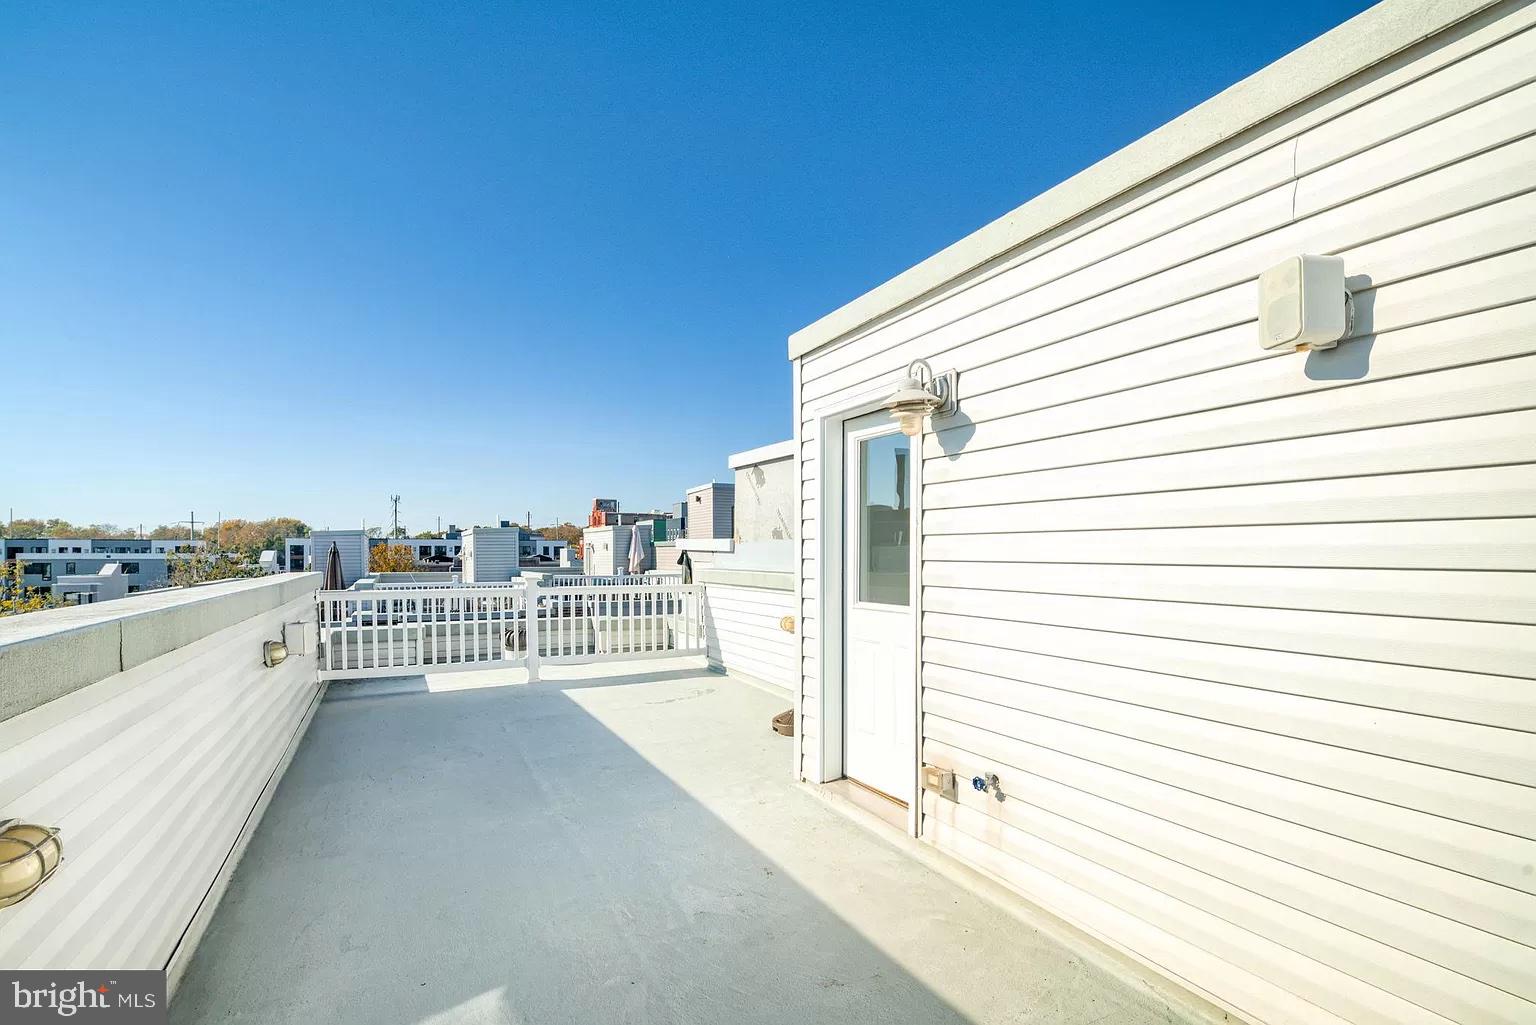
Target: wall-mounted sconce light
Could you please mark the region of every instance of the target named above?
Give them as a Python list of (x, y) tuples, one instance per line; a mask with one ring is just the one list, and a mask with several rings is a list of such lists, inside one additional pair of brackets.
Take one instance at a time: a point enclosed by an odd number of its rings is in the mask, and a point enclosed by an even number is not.
[(902, 433), (909, 437), (918, 437), (922, 432), (924, 419), (928, 417), (940, 418), (954, 414), (957, 408), (957, 394), (958, 372), (951, 370), (936, 375), (926, 360), (916, 359), (909, 365), (906, 376), (893, 394), (881, 404), (900, 425)]
[(1353, 297), (1346, 287), (1343, 257), (1302, 255), (1289, 258), (1263, 272), (1259, 278), (1259, 311), (1260, 345), (1267, 350), (1290, 349), (1301, 351), (1332, 348), (1352, 331), (1354, 308)]
[(0, 820), (0, 908), (16, 904), (36, 891), (56, 870), (62, 858), (62, 845), (58, 829), (23, 823), (16, 819)]
[(280, 640), (268, 640), (263, 643), (263, 665), (269, 668), (277, 666), (287, 659), (289, 652), (286, 644)]

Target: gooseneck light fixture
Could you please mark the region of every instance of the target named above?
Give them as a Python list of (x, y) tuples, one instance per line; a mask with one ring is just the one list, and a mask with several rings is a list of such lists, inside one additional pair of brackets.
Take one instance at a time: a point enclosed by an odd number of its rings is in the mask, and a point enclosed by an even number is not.
[(62, 858), (62, 845), (58, 829), (24, 823), (16, 819), (0, 820), (0, 908), (20, 902), (37, 890), (56, 870)]
[(922, 434), (924, 420), (930, 416), (936, 419), (952, 415), (957, 409), (956, 389), (959, 375), (953, 369), (937, 375), (925, 359), (916, 359), (910, 363), (905, 376), (894, 393), (881, 404), (900, 425), (902, 433), (909, 437), (917, 437)]

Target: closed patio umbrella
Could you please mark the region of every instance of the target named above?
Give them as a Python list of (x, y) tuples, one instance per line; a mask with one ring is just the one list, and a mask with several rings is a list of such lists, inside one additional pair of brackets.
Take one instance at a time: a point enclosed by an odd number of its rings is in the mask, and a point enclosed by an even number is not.
[(339, 552), (336, 542), (332, 542), (326, 560), (326, 565), (323, 583), (323, 590), (341, 590), (345, 589)]
[(642, 571), (645, 557), (639, 523), (634, 523), (632, 527), (628, 556), (628, 570), (631, 575), (639, 575)]

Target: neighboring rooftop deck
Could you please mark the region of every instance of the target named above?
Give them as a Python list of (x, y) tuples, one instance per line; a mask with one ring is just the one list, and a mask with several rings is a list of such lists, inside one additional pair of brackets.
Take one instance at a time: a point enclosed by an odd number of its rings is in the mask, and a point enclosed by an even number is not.
[(524, 675), (511, 670), (333, 684), (245, 855), (172, 1005), (173, 1022), (212, 1022), (440, 1025), (463, 1023), (748, 1022), (1023, 1022), (1132, 1025), (1177, 1020), (1167, 1006), (852, 822), (789, 778), (789, 743), (768, 730), (784, 699), (696, 667), (696, 662), (549, 668), (543, 683), (495, 685)]

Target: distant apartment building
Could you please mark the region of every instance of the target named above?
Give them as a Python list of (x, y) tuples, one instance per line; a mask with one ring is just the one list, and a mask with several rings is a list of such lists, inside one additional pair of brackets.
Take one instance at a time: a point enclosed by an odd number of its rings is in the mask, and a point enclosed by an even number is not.
[(522, 558), (525, 566), (530, 562), (554, 565), (560, 565), (565, 558), (569, 545), (565, 540), (544, 538), (541, 534), (535, 533), (530, 535), (531, 549), (530, 553)]
[(182, 552), (205, 547), (206, 541), (190, 539), (108, 538), (49, 538), (8, 538), (3, 541), (4, 559), (8, 561), (22, 555), (55, 554), (165, 554), (169, 552)]
[(619, 503), (617, 499), (594, 498), (587, 526), (598, 527), (618, 523)]
[(415, 562), (425, 568), (447, 571), (453, 568), (461, 558), (462, 539), (456, 530), (455, 537), (451, 540), (447, 538), (371, 538), (370, 547), (385, 545), (407, 547), (412, 551)]
[[(415, 562), (425, 570), (450, 571), (458, 569), (462, 546), (462, 533), (455, 524), (450, 524), (442, 537), (422, 538), (391, 538), (367, 537), (368, 550), (384, 544), (411, 548)], [(328, 546), (317, 556), (312, 537), (290, 537), (284, 538), (282, 568), (289, 572), (316, 571), (323, 572)], [(363, 531), (349, 531), (339, 533), (358, 534)]]
[(711, 538), (726, 544), (733, 533), (734, 484), (712, 482), (688, 490), (682, 502), (674, 504), (671, 511), (623, 512), (615, 499), (594, 499), (587, 527), (583, 532), (582, 557), (585, 573), (600, 576), (622, 575), (630, 571), (628, 556), (633, 525), (639, 524), (643, 529), (644, 552), (640, 562), (641, 571), (677, 572), (680, 554), (689, 539), (704, 538), (704, 549), (708, 549)]
[(131, 584), (128, 576), (123, 573), (123, 564), (119, 562), (107, 562), (94, 572), (59, 576), (55, 581), (52, 589), (54, 596), (67, 605), (91, 604), (125, 597), (130, 593), (130, 588), (143, 589), (141, 585)]
[(477, 526), (462, 530), (452, 523), (440, 538), (393, 538), (369, 537), (364, 530), (314, 531), (310, 537), (290, 537), (283, 540), (284, 567), (288, 572), (324, 571), (331, 543), (336, 543), (341, 560), (344, 586), (349, 587), (359, 579), (372, 575), (368, 556), (375, 547), (392, 546), (408, 548), (421, 571), (461, 572), (464, 582), (497, 582), (517, 577), (523, 568), (547, 568), (570, 564), (566, 541), (547, 538), (525, 527), (503, 520), (496, 526)]
[[(591, 547), (587, 535), (591, 532), (591, 542), (607, 547), (596, 550), (597, 565), (607, 566), (615, 564), (613, 539), (621, 532), (607, 533), (603, 531), (618, 528), (628, 528), (638, 523), (646, 525), (649, 529), (646, 535), (648, 545), (679, 537), (683, 531), (682, 504), (675, 505), (672, 513), (654, 510), (642, 512), (625, 512), (620, 510), (618, 499), (594, 499), (580, 553), (586, 572), (597, 575), (616, 575), (626, 572), (623, 559), (617, 561), (617, 569), (593, 569), (594, 551)], [(647, 557), (651, 561), (647, 568), (654, 568), (654, 553), (650, 552)], [(627, 546), (628, 530), (622, 532), (627, 540), (619, 543)]]
[(20, 561), (23, 572), (23, 586), (30, 590), (46, 590), (56, 598), (72, 603), (87, 603), (123, 597), (128, 594), (167, 586), (169, 553), (203, 547), (204, 542), (187, 539), (33, 537), (0, 539), (4, 562)]
[(612, 499), (594, 499), (587, 526), (592, 527), (617, 526), (628, 526), (636, 523), (667, 519), (669, 514), (660, 511), (628, 512), (620, 510), (618, 500)]
[[(61, 551), (57, 552), (20, 552), (9, 556), (12, 550), (7, 542), (8, 557), (19, 561), (23, 568), (23, 586), (30, 590), (45, 590), (62, 599), (81, 592), (89, 594), (87, 601), (104, 600), (168, 585), (168, 554), (145, 551), (134, 551), (122, 553)], [(111, 577), (110, 581), (99, 580), (104, 576)], [(99, 585), (94, 588), (87, 586), (93, 582)]]

